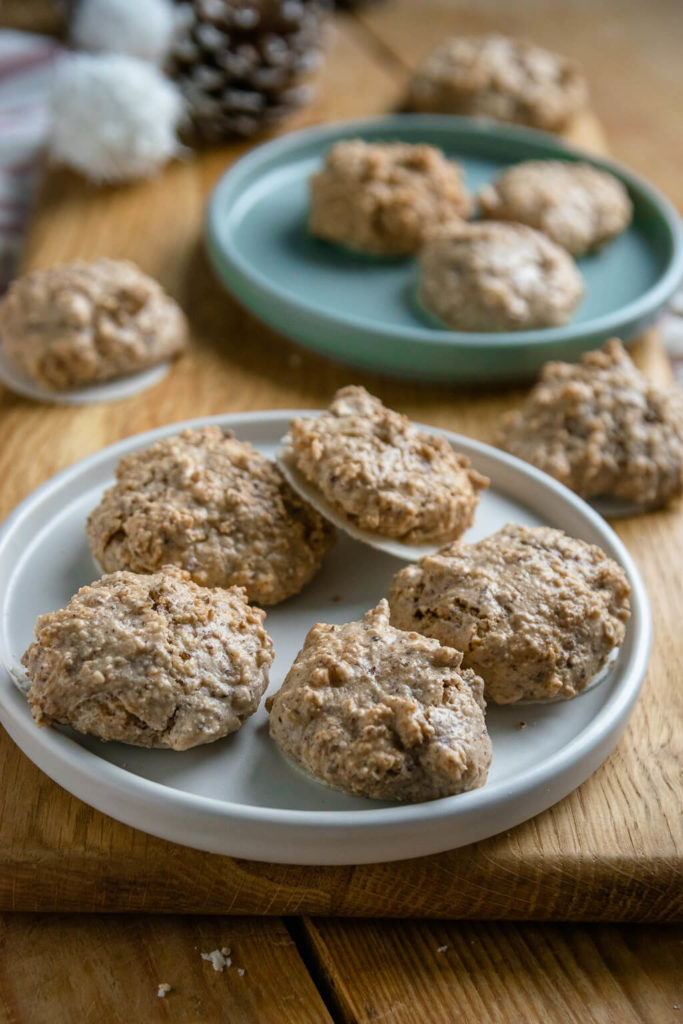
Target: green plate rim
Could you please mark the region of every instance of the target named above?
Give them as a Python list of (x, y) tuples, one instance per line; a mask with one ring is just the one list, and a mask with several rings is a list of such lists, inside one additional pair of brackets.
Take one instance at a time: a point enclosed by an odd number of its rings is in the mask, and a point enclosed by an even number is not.
[[(236, 161), (220, 178), (209, 199), (206, 222), (206, 240), (210, 258), (223, 283), (242, 300), (239, 288), (233, 289), (234, 279), (269, 296), (296, 315), (303, 313), (325, 325), (354, 330), (369, 337), (475, 349), (562, 344), (618, 333), (627, 325), (640, 324), (655, 316), (673, 294), (683, 278), (683, 223), (673, 203), (640, 175), (616, 160), (594, 154), (549, 133), (496, 121), (490, 118), (424, 114), (392, 114), (394, 115), (334, 121), (291, 132), (260, 145)], [(243, 259), (231, 236), (225, 244), (218, 239), (216, 224), (232, 191), (237, 199), (240, 186), (245, 185), (264, 162), (315, 141), (332, 142), (351, 133), (392, 133), (411, 126), (419, 126), (429, 131), (475, 134), (548, 149), (548, 158), (559, 157), (584, 161), (615, 175), (640, 199), (656, 210), (668, 235), (670, 258), (662, 275), (644, 294), (614, 311), (580, 323), (527, 331), (503, 332), (463, 332), (425, 327), (396, 325), (386, 326), (351, 314), (338, 315), (300, 298), (292, 299), (287, 290), (273, 283), (247, 260)], [(323, 342), (315, 349), (329, 354)], [(258, 317), (259, 311), (250, 303), (246, 303)]]

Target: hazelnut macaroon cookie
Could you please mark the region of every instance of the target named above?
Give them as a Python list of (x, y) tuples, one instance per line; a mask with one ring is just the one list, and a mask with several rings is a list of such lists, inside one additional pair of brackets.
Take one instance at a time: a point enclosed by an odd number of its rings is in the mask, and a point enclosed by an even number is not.
[(683, 494), (683, 392), (678, 388), (663, 389), (649, 382), (636, 367), (618, 339), (610, 339), (602, 349), (585, 354), (579, 363), (547, 362), (522, 407), (503, 417), (496, 441), (504, 449), (540, 468), (585, 498), (617, 498), (645, 509), (661, 507)]
[(542, 233), (526, 225), (490, 221), (464, 225), (448, 235), (427, 243), (421, 253), (416, 296), (423, 311), (450, 329), (467, 332), (496, 332), (538, 329), (566, 324), (583, 295), (584, 286), (582, 278), (568, 253)]
[(567, 58), (526, 41), (507, 38), (498, 33), (484, 36), (448, 38), (434, 50), (414, 75), (409, 86), (406, 108), (414, 111), (483, 116), (527, 125), (549, 131), (561, 131), (587, 103), (587, 89), (585, 79), (577, 66)]
[(478, 198), (482, 215), (487, 218), (522, 223), (541, 231), (573, 255), (594, 251), (624, 230), (631, 220), (632, 205), (625, 187), (614, 175), (588, 164), (565, 161), (524, 161), (507, 169), (494, 182), (483, 189)]
[(82, 588), (63, 609), (39, 617), (35, 629), (35, 639), (22, 658), (32, 684), (27, 695), (34, 719), (39, 726), (60, 723), (103, 740), (113, 740), (145, 747), (165, 747), (182, 750), (219, 739), (235, 731), (254, 713), (268, 684), (268, 671), (273, 659), (273, 645), (263, 626), (265, 612), (249, 606), (242, 588), (212, 589), (197, 586), (183, 570), (166, 566), (150, 576), (118, 571)]
[(472, 524), (481, 491), (490, 481), (472, 469), (468, 457), (454, 451), (445, 438), (419, 429), (406, 417), (386, 407), (362, 387), (348, 386), (337, 392), (328, 410), (318, 417), (292, 420), (281, 463), (294, 472), (291, 479), (309, 485), (305, 492), (341, 527), (371, 543), (373, 538), (387, 538), (403, 544), (438, 546), (459, 536)]
[(623, 640), (630, 611), (630, 587), (622, 569), (596, 546), (570, 537), (556, 529), (509, 524), (496, 533), (474, 544), (455, 543), (396, 574), (389, 595), (392, 624), (403, 630), (413, 629), (463, 652), (463, 664), (484, 678), (486, 698), (497, 703), (575, 697), (591, 683)]
[(335, 529), (288, 485), (277, 466), (248, 444), (237, 440), (216, 426), (187, 430), (123, 457), (116, 468), (116, 484), (107, 490), (87, 521), (87, 535), (93, 555), (105, 572), (123, 569), (151, 574), (167, 563), (185, 568), (196, 583), (211, 587), (244, 586), (249, 600), (271, 606), (298, 592), (315, 576), (335, 538)]
[(379, 256), (404, 256), (414, 254), (428, 238), (468, 216), (471, 211), (471, 201), (465, 190), (460, 167), (431, 145), (398, 143), (367, 143), (359, 139), (338, 142), (329, 150), (323, 169), (311, 178), (311, 203), (308, 229), (312, 235), (347, 247), (356, 251)]
[(456, 794), (485, 784), (492, 753), (484, 716), (483, 683), (472, 671), (460, 669), (461, 653), (412, 632), (403, 632), (389, 625), (386, 600), (359, 621), (340, 625), (315, 624), (278, 693), (266, 701), (270, 716), (270, 734), (285, 755), (301, 769), (327, 785), (355, 795), (386, 800), (418, 802)]
[(0, 305), (0, 337), (7, 359), (34, 382), (52, 391), (65, 391), (134, 374), (175, 356), (185, 347), (187, 339), (187, 321), (177, 303), (151, 278), (130, 262), (103, 258), (91, 263), (80, 261), (31, 272), (15, 281)]

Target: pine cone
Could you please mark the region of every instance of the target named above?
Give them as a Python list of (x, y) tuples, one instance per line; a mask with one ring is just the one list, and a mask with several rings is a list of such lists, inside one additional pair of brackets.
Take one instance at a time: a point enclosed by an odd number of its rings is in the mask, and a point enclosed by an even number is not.
[(178, 82), (188, 104), (194, 139), (211, 142), (237, 137), (248, 137), (265, 130), (311, 99), (313, 89), (303, 80), (319, 64), (323, 16), (329, 0), (194, 0), (181, 6), (178, 33), (171, 51), (167, 70)]

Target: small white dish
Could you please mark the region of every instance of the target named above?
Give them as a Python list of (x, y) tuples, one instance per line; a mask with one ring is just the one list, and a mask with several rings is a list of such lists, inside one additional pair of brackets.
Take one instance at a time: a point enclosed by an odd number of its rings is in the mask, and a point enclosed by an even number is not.
[(169, 360), (148, 369), (128, 376), (82, 388), (66, 391), (57, 391), (46, 388), (37, 383), (17, 369), (8, 359), (0, 343), (0, 380), (14, 393), (42, 402), (61, 404), (83, 405), (101, 402), (114, 401), (128, 397), (152, 387), (161, 381), (169, 371), (171, 364)]
[(306, 479), (297, 466), (293, 450), (288, 442), (290, 438), (286, 435), (275, 453), (275, 460), (282, 473), (292, 488), (337, 528), (345, 532), (353, 539), (400, 559), (414, 562), (425, 556), (436, 553), (444, 544), (431, 544), (413, 545), (359, 528), (349, 522), (348, 518), (331, 505), (316, 486)]
[[(272, 458), (291, 418), (302, 412), (275, 412), (215, 417), (170, 426), (128, 439), (83, 460), (47, 482), (20, 505), (0, 529), (0, 658), (7, 671), (0, 671), (0, 720), (22, 750), (58, 783), (94, 807), (134, 827), (178, 843), (230, 856), (299, 864), (354, 864), (404, 859), (452, 849), (504, 831), (551, 806), (583, 782), (611, 752), (626, 725), (644, 678), (650, 648), (651, 620), (645, 588), (629, 554), (607, 523), (582, 500), (541, 472), (503, 452), (463, 437), (441, 431), (492, 483), (482, 495), (475, 524), (464, 537), (479, 540), (511, 520), (527, 525), (551, 525), (597, 545), (622, 565), (633, 589), (631, 618), (618, 657), (601, 684), (578, 699), (550, 705), (488, 707), (487, 720), (494, 751), (489, 781), (482, 789), (422, 804), (394, 805), (352, 797), (320, 785), (290, 767), (269, 738), (264, 705), (238, 733), (219, 742), (180, 753), (104, 743), (62, 728), (36, 728), (24, 697), (12, 681), (12, 672), (22, 677), (20, 662), (39, 614), (65, 605), (74, 592), (96, 576), (84, 532), (86, 518), (112, 480), (120, 457), (186, 427), (217, 423)], [(317, 577), (301, 594), (270, 610), (265, 624), (276, 645), (269, 692), (277, 690), (315, 620), (337, 623), (358, 619), (385, 594), (401, 560), (342, 536)]]

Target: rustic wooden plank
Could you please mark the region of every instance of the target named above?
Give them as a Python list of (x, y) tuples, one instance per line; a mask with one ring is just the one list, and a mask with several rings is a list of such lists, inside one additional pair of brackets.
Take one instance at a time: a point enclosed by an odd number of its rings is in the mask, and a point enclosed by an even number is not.
[[(605, 765), (567, 800), (510, 833), (442, 856), (397, 864), (346, 868), (295, 868), (236, 861), (178, 847), (129, 829), (89, 808), (53, 784), (18, 751), (4, 733), (0, 738), (0, 908), (31, 910), (152, 910), (190, 912), (536, 918), (667, 920), (682, 914), (676, 723), (683, 697), (670, 683), (680, 675), (683, 661), (679, 633), (683, 596), (673, 576), (683, 549), (683, 526), (678, 510), (620, 522), (618, 527), (644, 573), (652, 597), (657, 634), (646, 691), (623, 741)], [(67, 174), (48, 176), (25, 257), (25, 268), (103, 254), (133, 257), (179, 298), (192, 319), (193, 347), (162, 383), (146, 394), (110, 405), (79, 409), (47, 406), (0, 393), (0, 517), (48, 476), (86, 454), (127, 435), (187, 417), (247, 409), (321, 406), (338, 386), (357, 380), (414, 418), (490, 440), (497, 417), (521, 396), (518, 389), (462, 394), (453, 389), (362, 374), (296, 348), (242, 310), (217, 284), (200, 249), (203, 200), (214, 179), (245, 148), (233, 145), (176, 165), (152, 182), (100, 191)], [(323, 76), (319, 104), (300, 114), (298, 123), (392, 108), (400, 95), (404, 74), (395, 56), (378, 61), (376, 37), (341, 19)], [(668, 372), (658, 341), (652, 333), (637, 348), (638, 361), (660, 381)], [(431, 37), (442, 0), (428, 0), (430, 14), (415, 20), (415, 52)], [(379, 17), (399, 26), (403, 0), (392, 0), (364, 18), (376, 28)], [(647, 90), (647, 81), (636, 78), (635, 88)]]
[[(0, 1024), (127, 1024), (131, 1022), (204, 1021), (238, 1024), (280, 1024), (285, 1019), (302, 1024), (331, 1024), (332, 1020), (286, 928), (280, 920), (175, 917), (8, 915), (0, 916)], [(200, 954), (229, 948), (231, 964), (218, 971)], [(157, 994), (161, 982), (171, 987), (164, 997)]]
[(361, 1024), (389, 1019), (394, 1024), (451, 1024), (455, 1021), (477, 1021), (481, 1024), (507, 1024), (511, 1021), (539, 1024), (555, 1021), (571, 1024), (656, 1024), (677, 1020), (683, 1010), (683, 994), (680, 969), (683, 927), (554, 926), (380, 921), (353, 922), (320, 920), (306, 923), (310, 954), (341, 1021)]

